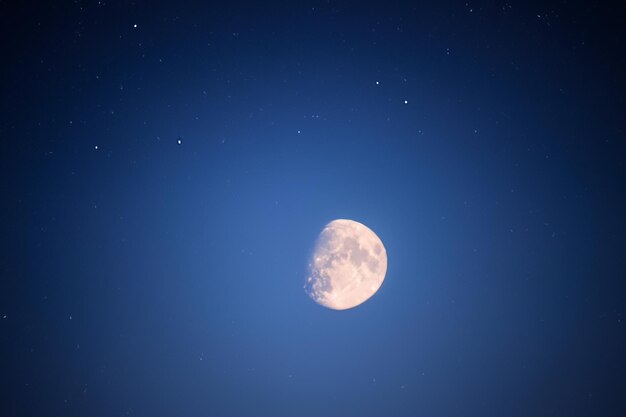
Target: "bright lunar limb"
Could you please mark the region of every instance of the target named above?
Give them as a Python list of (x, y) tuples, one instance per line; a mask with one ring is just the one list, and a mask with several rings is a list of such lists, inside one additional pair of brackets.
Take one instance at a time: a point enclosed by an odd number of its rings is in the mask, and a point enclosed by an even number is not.
[(385, 248), (382, 242), (374, 232), (364, 225), (353, 220), (337, 219), (327, 224), (318, 237), (309, 265), (309, 271), (305, 284), (305, 291), (315, 302), (330, 309), (343, 310), (355, 307), (363, 303), (375, 294), (381, 286), (385, 277), (387, 266), (387, 256)]

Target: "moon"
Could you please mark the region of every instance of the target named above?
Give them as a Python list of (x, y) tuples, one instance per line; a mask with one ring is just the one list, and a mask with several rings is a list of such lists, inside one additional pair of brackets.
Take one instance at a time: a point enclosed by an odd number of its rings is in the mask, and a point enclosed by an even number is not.
[(325, 307), (336, 310), (343, 310), (355, 307), (363, 303), (374, 295), (380, 288), (385, 278), (387, 267), (387, 256), (385, 248), (379, 237), (368, 227), (356, 221), (343, 219), (336, 219), (326, 225), (318, 237), (309, 264), (309, 270), (304, 287), (307, 294), (317, 303)]

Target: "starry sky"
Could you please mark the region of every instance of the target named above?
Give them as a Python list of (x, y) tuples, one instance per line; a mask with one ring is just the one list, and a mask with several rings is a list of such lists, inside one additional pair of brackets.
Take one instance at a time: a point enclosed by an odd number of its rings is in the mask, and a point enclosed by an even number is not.
[[(0, 125), (0, 416), (261, 416), (626, 416), (626, 18), (625, 2), (562, 1), (300, 2), (0, 1), (1, 62)], [(362, 222), (376, 232), (387, 248), (388, 268), (384, 285), (369, 301), (354, 309), (336, 312), (315, 304), (303, 290), (308, 260), (316, 238), (326, 223), (339, 217)]]

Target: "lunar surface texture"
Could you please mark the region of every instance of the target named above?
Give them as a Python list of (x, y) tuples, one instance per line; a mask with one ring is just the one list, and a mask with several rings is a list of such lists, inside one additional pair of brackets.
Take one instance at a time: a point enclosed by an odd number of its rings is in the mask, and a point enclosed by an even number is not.
[(336, 310), (343, 310), (355, 307), (363, 303), (375, 294), (381, 286), (384, 280), (387, 268), (387, 255), (383, 243), (373, 231), (361, 223), (351, 220), (339, 219), (332, 221), (325, 226), (317, 239), (314, 250), (309, 263), (309, 271), (305, 284), (305, 291), (315, 302), (325, 307)]

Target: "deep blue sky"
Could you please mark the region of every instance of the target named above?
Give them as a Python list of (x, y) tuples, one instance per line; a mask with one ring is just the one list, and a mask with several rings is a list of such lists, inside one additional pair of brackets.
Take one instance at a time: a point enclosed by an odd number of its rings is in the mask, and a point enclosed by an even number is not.
[[(626, 416), (626, 143), (626, 8), (623, 3), (486, 1), (405, 3), (289, 2), (278, 4), (223, 2), (180, 5), (170, 2), (69, 1), (27, 5), (0, 3), (1, 56), (0, 131), (1, 192), (0, 216), (0, 415), (7, 416), (530, 416)], [(386, 281), (377, 295), (356, 309), (340, 312), (317, 306), (303, 290), (308, 255), (325, 223), (337, 218), (355, 219), (376, 231), (387, 248), (389, 263)]]

